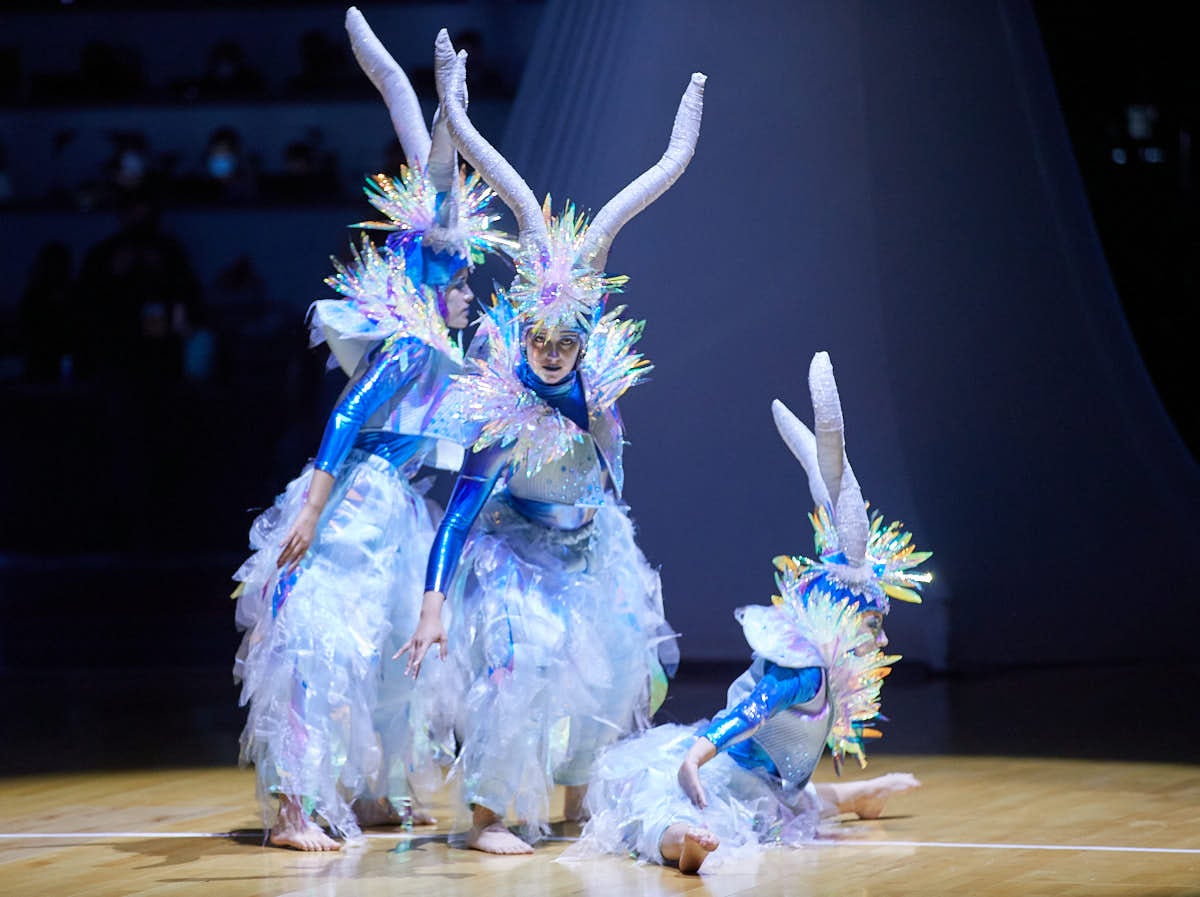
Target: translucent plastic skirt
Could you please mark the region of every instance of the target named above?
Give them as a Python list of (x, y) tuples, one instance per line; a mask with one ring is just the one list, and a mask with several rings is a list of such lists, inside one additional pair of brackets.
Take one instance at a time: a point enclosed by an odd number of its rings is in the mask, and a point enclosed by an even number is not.
[(288, 795), (325, 820), (336, 833), (349, 837), (359, 833), (351, 805), (356, 797), (390, 797), (396, 805), (410, 796), (410, 787), (431, 790), (441, 784), (440, 767), (453, 759), (452, 708), (439, 689), (446, 671), (428, 670), (418, 690), (391, 656), (415, 628), (422, 595), (424, 570), (434, 528), (424, 499), (404, 475), (379, 457), (355, 450), (339, 470), (314, 543), (295, 572), (277, 571), (274, 560), (303, 503), (312, 470), (292, 481), (273, 506), (255, 520), (249, 536), (255, 552), (234, 575), (241, 583), (236, 622), (245, 633), (233, 671), (242, 684), (241, 703), (250, 707), (241, 740), (241, 762), (254, 765), (265, 826), (271, 826), (277, 815), (277, 795)]
[(596, 754), (621, 736), (645, 728), (666, 687), (665, 668), (673, 672), (678, 652), (664, 618), (659, 577), (634, 542), (634, 528), (623, 508), (612, 504), (601, 507), (592, 522), (577, 530), (561, 531), (524, 518), (501, 499), (494, 498), (480, 515), (479, 530), (470, 538), (448, 602), (457, 616), (448, 633), (453, 667), (463, 698), (457, 725), (461, 745), (453, 776), (460, 788), (461, 806), (478, 803), (502, 815), (511, 812), (526, 840), (533, 842), (547, 832), (550, 794), (555, 784), (580, 785), (588, 783)]
[(796, 845), (814, 838), (820, 818), (820, 804), (812, 786), (790, 787), (762, 770), (745, 770), (726, 754), (719, 754), (700, 768), (700, 777), (708, 804), (702, 811), (687, 797), (676, 779), (679, 767), (698, 734), (707, 727), (707, 720), (694, 726), (661, 725), (605, 750), (597, 762), (587, 800), (591, 816), (578, 842), (565, 852), (562, 859), (569, 861), (602, 854), (635, 855), (640, 861), (663, 863), (659, 847), (663, 833), (675, 822), (707, 828), (720, 838), (720, 847), (705, 861), (706, 872), (768, 845)]

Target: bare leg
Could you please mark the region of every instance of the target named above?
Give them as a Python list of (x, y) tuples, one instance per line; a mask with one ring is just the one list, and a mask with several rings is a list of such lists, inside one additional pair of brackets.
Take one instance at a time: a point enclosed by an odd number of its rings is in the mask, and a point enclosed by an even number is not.
[(584, 823), (591, 817), (585, 805), (588, 786), (586, 785), (565, 786), (564, 803), (564, 819), (570, 822)]
[(268, 840), (271, 845), (305, 851), (333, 851), (340, 850), (342, 845), (325, 834), (307, 815), (298, 801), (290, 796), (281, 795), (278, 820), (269, 833)]
[(676, 865), (683, 874), (697, 874), (706, 857), (719, 846), (719, 838), (709, 830), (684, 823), (675, 823), (667, 828), (660, 841), (660, 853), (667, 864)]
[(859, 782), (845, 782), (830, 784), (815, 784), (816, 792), (822, 803), (822, 815), (831, 816), (847, 813), (852, 813), (863, 819), (875, 819), (882, 815), (885, 804), (894, 795), (915, 789), (922, 783), (909, 773), (892, 773)]
[(466, 839), (467, 846), (472, 849), (494, 854), (509, 855), (533, 853), (533, 848), (508, 830), (504, 825), (501, 817), (486, 807), (476, 804), (473, 810), (473, 825)]

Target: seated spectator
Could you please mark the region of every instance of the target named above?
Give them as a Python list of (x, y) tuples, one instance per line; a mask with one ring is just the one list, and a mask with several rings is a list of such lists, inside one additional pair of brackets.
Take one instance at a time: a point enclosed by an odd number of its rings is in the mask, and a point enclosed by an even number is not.
[(257, 180), (252, 160), (244, 151), (241, 135), (233, 127), (224, 126), (214, 131), (210, 137), (204, 155), (204, 171), (203, 178), (208, 187), (207, 197), (228, 202), (239, 202), (254, 198), (257, 193)]
[(324, 139), (321, 130), (314, 127), (307, 130), (304, 138), (291, 141), (285, 149), (283, 169), (279, 174), (265, 176), (261, 185), (264, 197), (283, 202), (302, 202), (328, 199), (336, 194), (338, 183), (336, 171), (336, 156), (324, 147)]
[(298, 49), (300, 58), (300, 70), (289, 82), (289, 88), (292, 93), (306, 97), (340, 95), (349, 92), (358, 93), (361, 86), (358, 81), (357, 73), (348, 63), (348, 57), (341, 40), (335, 41), (322, 31), (314, 29), (306, 32), (301, 36)]
[(98, 374), (130, 383), (140, 389), (160, 389), (178, 381), (181, 375), (183, 343), (197, 314), (200, 301), (199, 288), (182, 242), (161, 230), (157, 200), (147, 192), (125, 196), (120, 212), (119, 230), (90, 248), (84, 258), (77, 295), (87, 339), (81, 344), (78, 368), (83, 376)]
[(261, 93), (263, 89), (263, 80), (261, 72), (249, 63), (240, 44), (232, 40), (223, 40), (215, 44), (210, 52), (205, 73), (201, 81), (201, 92), (205, 97), (223, 98), (253, 96)]

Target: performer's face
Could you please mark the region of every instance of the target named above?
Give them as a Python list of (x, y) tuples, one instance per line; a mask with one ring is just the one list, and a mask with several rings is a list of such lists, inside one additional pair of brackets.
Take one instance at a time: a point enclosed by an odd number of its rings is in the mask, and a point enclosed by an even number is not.
[(871, 641), (867, 641), (860, 645), (855, 652), (861, 656), (867, 654), (876, 649), (884, 649), (889, 642), (883, 627), (883, 614), (877, 611), (866, 611), (861, 614), (860, 627), (860, 632), (871, 637)]
[(447, 326), (452, 329), (462, 329), (468, 325), (468, 309), (474, 296), (467, 282), (467, 271), (464, 267), (446, 286), (443, 293), (443, 301)]
[(546, 384), (556, 384), (566, 378), (574, 369), (579, 358), (581, 343), (579, 334), (568, 330), (551, 331), (535, 329), (530, 329), (525, 336), (526, 357), (530, 368)]

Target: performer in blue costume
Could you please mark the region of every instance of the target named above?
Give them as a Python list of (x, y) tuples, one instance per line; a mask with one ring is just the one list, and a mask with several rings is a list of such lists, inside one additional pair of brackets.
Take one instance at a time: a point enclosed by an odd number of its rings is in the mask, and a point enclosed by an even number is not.
[(780, 433), (806, 469), (816, 509), (812, 515), (818, 559), (777, 557), (779, 593), (772, 606), (741, 607), (736, 614), (756, 658), (748, 670), (729, 687), (727, 707), (709, 724), (660, 726), (615, 746), (600, 756), (587, 801), (592, 815), (579, 841), (563, 857), (569, 860), (600, 853), (634, 854), (644, 861), (677, 865), (682, 872), (696, 873), (715, 850), (714, 860), (737, 858), (740, 851), (775, 844), (794, 845), (813, 838), (820, 817), (849, 812), (868, 819), (879, 816), (888, 797), (920, 784), (909, 774), (893, 774), (859, 782), (815, 786), (810, 780), (825, 746), (829, 746), (838, 770), (845, 753), (854, 754), (864, 765), (863, 737), (879, 734), (867, 727), (878, 717), (880, 685), (896, 657), (881, 653), (888, 643), (882, 624), (890, 598), (919, 602), (917, 591), (930, 575), (913, 570), (930, 555), (916, 550), (898, 523), (884, 525), (880, 516), (868, 519), (860, 489), (844, 453), (841, 408), (828, 356), (821, 352), (812, 360), (810, 383), (816, 419), (815, 436), (778, 401), (772, 407)]
[(380, 174), (368, 180), (367, 198), (389, 220), (356, 226), (390, 232), (380, 249), (365, 234), (350, 266), (338, 263), (329, 284), (346, 298), (317, 301), (311, 311), (312, 342), (328, 342), (333, 358), (351, 378), (329, 419), (316, 459), (253, 524), (250, 536), (255, 553), (237, 572), (237, 623), (246, 632), (234, 666), (249, 713), (242, 741), (242, 761), (255, 765), (259, 797), (270, 844), (305, 850), (332, 850), (341, 846), (317, 825), (321, 820), (342, 840), (360, 834), (351, 802), (362, 797), (373, 811), (365, 821), (401, 817), (411, 807), (412, 789), (440, 786), (441, 768), (453, 759), (453, 705), (435, 680), (416, 690), (397, 664), (383, 665), (417, 623), (419, 604), (416, 598), (434, 530), (424, 497), (409, 481), (423, 463), (458, 466), (462, 447), (440, 442), (427, 433), (428, 414), (452, 375), (462, 369), (462, 350), (448, 329), (465, 327), (469, 302), (468, 269), (486, 253), (512, 244), (492, 228), (491, 191), (479, 178), (462, 179), (445, 125), (436, 121), (431, 139), (408, 80), (354, 8), (349, 9), (346, 22), (357, 58), (385, 98), (409, 162), (398, 181)]
[[(437, 73), (443, 109), (459, 150), (517, 215), (521, 244), (514, 283), (489, 309), (473, 344), (466, 372), (447, 393), (437, 414), (476, 433), (431, 551), (420, 623), (406, 648), (414, 674), (433, 644), (445, 654), (447, 635), (441, 618), (443, 601), (453, 610), (449, 636), (451, 662), (466, 694), (458, 727), (461, 748), (454, 771), (472, 818), (460, 820), (466, 846), (492, 853), (526, 853), (547, 830), (550, 796), (556, 783), (568, 786), (565, 815), (577, 819), (596, 752), (619, 736), (644, 727), (665, 692), (664, 666), (672, 668), (677, 655), (663, 614), (659, 579), (635, 543), (633, 527), (622, 503), (622, 426), (614, 403), (650, 369), (632, 349), (642, 326), (603, 309), (605, 297), (626, 281), (603, 273), (608, 249), (619, 228), (669, 187), (690, 161), (699, 130), (703, 76), (692, 77), (663, 161), (607, 204), (589, 227), (569, 203), (556, 219), (539, 206), (528, 186), (470, 124), (461, 101), (464, 70), (443, 32), (438, 44)], [(508, 831), (501, 820), (511, 807), (521, 826), (521, 837)]]

